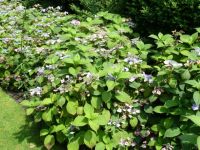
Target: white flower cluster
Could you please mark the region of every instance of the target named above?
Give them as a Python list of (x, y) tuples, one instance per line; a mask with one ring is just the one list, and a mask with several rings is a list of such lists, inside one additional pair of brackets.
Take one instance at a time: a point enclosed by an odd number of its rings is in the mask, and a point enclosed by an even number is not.
[(178, 68), (182, 67), (184, 65), (181, 63), (179, 63), (173, 60), (165, 60), (164, 62), (165, 66), (169, 67)]
[(125, 139), (121, 138), (119, 144), (120, 146), (125, 147), (131, 147), (129, 146), (134, 147), (135, 147), (137, 143), (132, 140), (132, 139), (128, 137), (128, 138)]
[(155, 95), (161, 95), (163, 91), (164, 93), (164, 90), (163, 89), (159, 87), (155, 87), (153, 91), (151, 92)]
[(71, 22), (72, 25), (76, 26), (80, 25), (81, 22), (78, 20), (73, 19)]
[(70, 58), (71, 56), (67, 54), (66, 53), (61, 51), (58, 51), (54, 54), (58, 56), (60, 56), (58, 57), (62, 60), (66, 58)]
[(108, 123), (108, 125), (118, 127), (116, 128), (120, 128), (124, 123), (125, 125), (125, 120), (119, 119), (112, 120), (112, 118)]
[(35, 96), (41, 96), (42, 92), (42, 88), (41, 87), (37, 87), (29, 90), (31, 96), (37, 95)]
[(152, 83), (153, 81), (153, 76), (149, 74), (147, 74), (143, 72), (143, 74), (142, 74), (144, 78), (144, 82)]
[(194, 50), (198, 57), (199, 55), (200, 57), (200, 48), (198, 47), (194, 49)]
[(135, 108), (131, 105), (126, 103), (127, 104), (123, 105), (122, 106), (116, 103), (115, 102), (114, 107), (116, 107), (117, 111), (116, 109), (117, 113), (121, 114), (122, 118), (124, 119), (131, 118), (136, 115), (139, 114), (140, 114), (140, 110)]
[(135, 56), (133, 56), (129, 55), (128, 57), (124, 59), (124, 62), (126, 62), (130, 65), (137, 64), (141, 64), (142, 62), (142, 61), (139, 57)]
[(66, 75), (65, 78), (61, 79), (60, 83), (61, 81), (61, 84), (58, 88), (54, 89), (54, 92), (58, 92), (62, 94), (65, 93), (69, 92), (70, 91), (72, 87), (71, 84), (74, 83), (73, 78), (72, 76), (68, 75)]

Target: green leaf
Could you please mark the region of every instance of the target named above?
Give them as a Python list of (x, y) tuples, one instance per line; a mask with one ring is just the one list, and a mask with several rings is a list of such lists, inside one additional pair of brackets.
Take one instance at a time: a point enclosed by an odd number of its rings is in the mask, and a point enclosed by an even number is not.
[(83, 107), (78, 107), (77, 109), (77, 113), (78, 115), (82, 115), (83, 113)]
[(179, 136), (179, 140), (180, 139), (182, 143), (187, 144), (194, 144), (195, 146), (197, 139), (198, 135), (196, 135), (192, 133), (184, 133), (183, 135)]
[(167, 100), (164, 105), (165, 107), (170, 108), (176, 106), (180, 105), (179, 104), (179, 101), (177, 100)]
[(59, 59), (59, 57), (55, 55), (51, 55), (50, 57), (45, 60), (45, 63), (50, 64), (55, 64)]
[(104, 125), (108, 124), (109, 121), (111, 116), (110, 111), (109, 111), (105, 109), (104, 109), (101, 115), (99, 115), (98, 120), (98, 124), (100, 125)]
[(93, 95), (91, 102), (91, 104), (94, 108), (99, 109), (100, 109), (100, 107), (102, 103), (102, 102), (100, 98), (101, 97), (94, 97)]
[(109, 80), (106, 82), (107, 88), (108, 86), (108, 91), (109, 91), (113, 90), (115, 86), (115, 82), (111, 80)]
[(197, 146), (199, 150), (200, 150), (200, 136), (198, 136), (197, 141)]
[(60, 125), (55, 126), (57, 125), (51, 126), (50, 131), (52, 133), (61, 131), (66, 129), (67, 128), (63, 125), (65, 124), (58, 124)]
[(118, 79), (127, 79), (131, 77), (133, 75), (129, 72), (122, 72), (118, 75)]
[(45, 137), (44, 142), (44, 146), (49, 150), (55, 145), (55, 139), (53, 135), (49, 135)]
[(106, 103), (110, 101), (112, 97), (112, 93), (110, 92), (103, 92), (102, 95), (102, 100)]
[(131, 127), (135, 128), (136, 127), (138, 123), (138, 119), (135, 117), (134, 117), (130, 119), (130, 123)]
[(97, 140), (97, 136), (96, 136), (95, 132), (94, 132), (90, 130), (89, 130), (85, 133), (84, 138), (84, 142), (86, 146), (92, 149), (96, 144)]
[(105, 150), (105, 144), (102, 142), (98, 143), (97, 143), (95, 147), (95, 150)]
[(84, 126), (88, 123), (88, 119), (84, 116), (77, 116), (74, 120), (72, 124), (75, 126)]
[(79, 150), (79, 145), (78, 141), (71, 141), (73, 142), (69, 142), (67, 146), (67, 149), (70, 150)]
[(141, 85), (141, 83), (133, 82), (129, 84), (130, 87), (136, 89), (138, 89)]
[(131, 103), (132, 101), (131, 97), (126, 93), (122, 91), (121, 92), (117, 92), (115, 96), (117, 100), (119, 100), (121, 102), (127, 103)]
[(89, 123), (88, 123), (92, 130), (93, 129), (96, 133), (99, 128), (99, 126), (96, 121), (89, 120)]
[(75, 64), (78, 64), (81, 59), (80, 60), (80, 56), (81, 55), (77, 54), (73, 57), (75, 58), (73, 59)]
[(75, 137), (74, 135), (72, 139), (70, 138), (71, 139), (68, 144), (67, 147), (68, 150), (79, 150), (79, 146), (82, 144), (83, 144), (84, 133), (86, 132), (83, 131), (81, 131), (77, 133), (76, 132)]
[(52, 120), (52, 116), (53, 118), (52, 113), (51, 109), (48, 110), (44, 112), (43, 111), (42, 118), (43, 120), (47, 122), (53, 121)]
[(182, 35), (181, 34), (180, 39), (183, 43), (186, 43), (190, 45), (193, 43), (193, 40), (191, 36), (187, 35)]
[(69, 68), (69, 73), (74, 76), (76, 76), (76, 74), (77, 74), (75, 69), (72, 67)]
[(49, 132), (49, 130), (47, 129), (44, 129), (40, 130), (40, 136), (44, 136), (48, 134)]
[(42, 100), (41, 105), (49, 105), (53, 103), (52, 99), (50, 98), (44, 98), (46, 99)]
[(189, 70), (188, 69), (186, 70), (181, 74), (181, 78), (184, 80), (189, 80), (191, 77)]
[(94, 112), (94, 108), (92, 107), (93, 106), (87, 103), (84, 105), (84, 112), (86, 115), (86, 117), (90, 118), (90, 117)]
[(65, 104), (66, 100), (63, 96), (58, 99), (56, 104), (61, 107)]
[(171, 88), (176, 88), (177, 84), (177, 80), (172, 78), (169, 80), (169, 84)]
[(28, 115), (28, 116), (32, 114), (33, 113), (35, 109), (33, 108), (29, 108), (27, 109), (26, 110), (26, 115)]
[(193, 93), (193, 97), (194, 101), (196, 104), (196, 105), (200, 105), (200, 92), (198, 91), (197, 91)]
[(78, 107), (78, 101), (69, 101), (67, 104), (66, 109), (69, 114), (74, 115), (76, 114), (76, 111)]
[(181, 132), (179, 128), (170, 128), (166, 130), (164, 136), (165, 137), (173, 137), (178, 136)]
[(31, 101), (25, 100), (24, 100), (20, 103), (22, 106), (29, 107), (31, 106)]
[(198, 126), (200, 126), (200, 116), (190, 115), (192, 116), (185, 116)]
[(157, 36), (152, 34), (153, 35), (148, 36), (150, 37), (157, 40), (159, 39)]
[(163, 123), (165, 128), (167, 129), (171, 127), (172, 126), (174, 122), (172, 118), (166, 118)]
[(166, 107), (162, 106), (158, 106), (154, 107), (154, 112), (159, 113), (167, 113), (168, 111)]

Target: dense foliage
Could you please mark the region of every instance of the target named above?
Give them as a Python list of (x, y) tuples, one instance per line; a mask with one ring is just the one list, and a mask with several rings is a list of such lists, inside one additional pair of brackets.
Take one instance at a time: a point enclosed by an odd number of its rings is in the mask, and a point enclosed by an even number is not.
[(25, 0), (26, 3), (30, 5), (33, 3), (40, 2), (41, 4), (45, 4), (45, 6), (52, 5), (61, 5), (65, 9), (67, 8), (69, 12), (71, 8), (77, 10), (78, 8), (82, 10), (82, 9), (89, 12), (93, 14), (102, 11), (107, 11), (113, 13), (117, 13), (122, 15), (128, 17), (132, 18), (137, 28), (138, 32), (145, 36), (146, 36), (150, 33), (166, 32), (170, 32), (173, 30), (183, 30), (189, 32), (193, 32), (195, 27), (200, 25), (199, 21), (200, 17), (200, 0), (161, 0), (163, 1), (154, 0), (148, 1), (150, 0), (49, 0), (44, 1), (38, 0)]
[(131, 0), (131, 1), (128, 6), (129, 14), (130, 18), (131, 16), (135, 22), (138, 26), (139, 31), (144, 33), (145, 35), (149, 32), (159, 32), (157, 31), (169, 32), (173, 30), (193, 31), (193, 28), (200, 25), (199, 21), (200, 17), (200, 1), (198, 0), (161, 0), (163, 1), (153, 0), (150, 1), (146, 0)]
[(0, 1), (0, 83), (4, 88), (16, 90), (24, 90), (26, 98), (21, 104), (26, 107), (27, 115), (33, 115), (35, 123), (41, 123), (41, 129), (40, 134), (46, 148), (50, 149), (56, 144), (61, 143), (67, 146), (68, 150), (77, 150), (83, 146), (100, 150), (105, 149), (109, 150), (114, 149), (155, 149), (159, 150), (184, 149), (197, 149), (200, 145), (200, 113), (199, 109), (200, 101), (200, 78), (199, 74), (200, 70), (200, 44), (199, 35), (200, 29), (198, 28), (196, 33), (190, 35), (186, 35), (175, 31), (173, 35), (165, 34), (151, 35), (150, 37), (156, 41), (152, 44), (146, 44), (140, 40), (140, 38), (129, 39), (127, 35), (132, 34), (128, 20), (116, 15), (105, 12), (101, 12), (93, 16), (86, 19), (79, 18), (75, 15), (70, 15), (65, 12), (59, 12), (60, 7), (54, 8), (51, 7), (44, 9), (37, 5), (33, 8), (26, 10), (20, 3)]

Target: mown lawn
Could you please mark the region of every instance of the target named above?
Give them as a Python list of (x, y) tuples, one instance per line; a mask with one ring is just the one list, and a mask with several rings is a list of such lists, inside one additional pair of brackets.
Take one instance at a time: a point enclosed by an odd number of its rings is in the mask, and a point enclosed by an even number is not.
[(27, 121), (24, 110), (23, 109), (19, 104), (4, 92), (0, 89), (0, 150), (39, 150), (43, 149), (39, 140), (38, 133), (37, 129), (29, 122), (31, 121)]

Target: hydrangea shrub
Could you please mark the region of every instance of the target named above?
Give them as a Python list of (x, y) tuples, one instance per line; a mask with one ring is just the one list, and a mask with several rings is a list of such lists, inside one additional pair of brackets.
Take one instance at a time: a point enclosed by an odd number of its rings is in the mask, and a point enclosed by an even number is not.
[(37, 5), (33, 8), (29, 9), (25, 9), (20, 3), (15, 2), (9, 3), (5, 1), (1, 1), (0, 10), (1, 33), (0, 38), (0, 82), (2, 87), (15, 90), (23, 90), (27, 99), (20, 103), (26, 107), (26, 114), (34, 117), (34, 123), (41, 123), (40, 135), (44, 142), (44, 146), (48, 149), (52, 149), (54, 145), (59, 143), (65, 145), (69, 150), (73, 150), (85, 148), (98, 150), (127, 149), (155, 149), (160, 150), (183, 149), (196, 149), (200, 144), (200, 137), (199, 133), (200, 119), (199, 109), (200, 101), (199, 70), (200, 45), (198, 33), (200, 29), (192, 35), (185, 35), (178, 33), (164, 35), (160, 33), (156, 35), (149, 36), (154, 39), (156, 43), (150, 44), (146, 44), (138, 38), (130, 39), (127, 35), (133, 34), (125, 20), (119, 16), (105, 12), (101, 12), (94, 16), (86, 19), (58, 11), (59, 8), (50, 8), (44, 9)]

